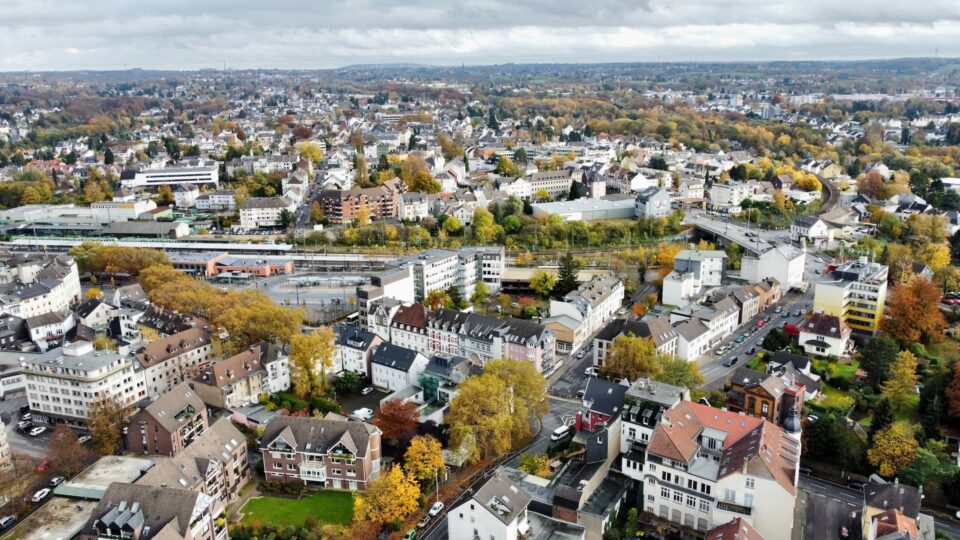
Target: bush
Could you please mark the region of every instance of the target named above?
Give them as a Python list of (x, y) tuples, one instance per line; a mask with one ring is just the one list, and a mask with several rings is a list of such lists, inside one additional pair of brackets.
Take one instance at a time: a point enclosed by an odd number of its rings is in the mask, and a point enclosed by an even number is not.
[(566, 451), (570, 446), (571, 441), (569, 440), (561, 441), (549, 447), (547, 451), (548, 456), (553, 457), (562, 453)]
[(340, 408), (334, 401), (322, 396), (315, 396), (311, 398), (310, 407), (314, 412), (318, 411), (323, 413), (334, 412), (340, 412)]

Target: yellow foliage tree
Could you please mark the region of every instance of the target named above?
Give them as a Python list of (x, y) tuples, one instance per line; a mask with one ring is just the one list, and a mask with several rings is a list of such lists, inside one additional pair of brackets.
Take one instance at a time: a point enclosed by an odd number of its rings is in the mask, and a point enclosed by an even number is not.
[(354, 497), (354, 523), (372, 522), (380, 526), (402, 521), (418, 509), (421, 490), (413, 477), (405, 472), (401, 466), (394, 466), (369, 483), (365, 492), (355, 492)]
[(917, 453), (918, 443), (909, 425), (904, 421), (897, 421), (887, 428), (882, 430), (875, 435), (873, 445), (867, 452), (868, 459), (872, 465), (876, 466), (880, 475), (889, 478), (897, 475), (901, 469), (910, 465)]
[(600, 371), (603, 375), (618, 378), (626, 378), (631, 381), (644, 377), (658, 378), (663, 372), (663, 365), (670, 357), (658, 352), (651, 338), (639, 337), (629, 333), (618, 337), (614, 340), (604, 360), (604, 364)]
[(910, 398), (916, 394), (916, 386), (918, 382), (917, 367), (917, 358), (909, 351), (901, 351), (891, 365), (889, 378), (882, 384), (882, 394), (888, 398), (893, 406), (901, 409), (907, 405)]
[(297, 154), (302, 158), (314, 164), (318, 163), (323, 158), (323, 150), (317, 142), (313, 141), (301, 141), (296, 144), (295, 149)]
[(102, 290), (98, 288), (90, 288), (84, 295), (86, 299), (100, 299), (103, 295)]
[(290, 356), (291, 378), (295, 392), (298, 396), (305, 397), (317, 392), (322, 392), (326, 386), (326, 370), (331, 367), (335, 350), (333, 331), (328, 327), (324, 326), (309, 334), (295, 334), (290, 339)]
[(404, 466), (411, 476), (418, 480), (422, 485), (439, 477), (444, 465), (442, 454), (442, 447), (439, 441), (430, 436), (416, 436), (411, 441), (404, 455)]

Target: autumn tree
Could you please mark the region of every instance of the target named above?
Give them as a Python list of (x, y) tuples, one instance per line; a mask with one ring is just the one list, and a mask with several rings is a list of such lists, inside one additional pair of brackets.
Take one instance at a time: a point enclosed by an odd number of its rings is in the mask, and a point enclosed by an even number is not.
[(473, 235), (473, 240), (478, 244), (492, 244), (503, 232), (503, 228), (495, 223), (493, 214), (483, 207), (477, 207), (474, 212), (472, 225)]
[(390, 468), (368, 483), (366, 491), (354, 493), (354, 523), (360, 523), (369, 522), (374, 523), (381, 527), (401, 522), (418, 509), (421, 492), (420, 487), (412, 476), (404, 471), (402, 467), (395, 465)]
[(370, 210), (365, 203), (361, 203), (357, 209), (356, 216), (357, 226), (362, 227), (370, 225), (371, 221), (371, 214)]
[(891, 366), (889, 377), (882, 387), (883, 396), (889, 399), (892, 405), (899, 410), (906, 407), (910, 398), (916, 394), (916, 386), (918, 382), (917, 370), (917, 358), (909, 351), (901, 351)]
[(874, 438), (873, 446), (868, 450), (867, 455), (869, 462), (877, 468), (880, 475), (888, 478), (896, 476), (900, 470), (910, 465), (917, 453), (918, 445), (911, 428), (905, 421), (897, 421), (887, 428), (878, 432)]
[(451, 307), (453, 303), (452, 300), (446, 290), (440, 289), (435, 289), (430, 291), (429, 291), (424, 299), (424, 304), (430, 307), (431, 310), (436, 310), (442, 307)]
[(698, 387), (704, 383), (704, 378), (700, 371), (696, 361), (689, 361), (667, 355), (661, 361), (661, 369), (660, 373), (656, 375), (655, 380), (676, 386), (691, 389)]
[(103, 333), (98, 333), (94, 338), (92, 342), (93, 346), (98, 351), (111, 350), (115, 350), (118, 348), (114, 342), (110, 337)]
[(556, 276), (554, 273), (545, 271), (537, 271), (530, 277), (529, 284), (530, 288), (540, 296), (544, 298), (548, 297), (555, 287), (556, 283)]
[(323, 156), (323, 151), (320, 145), (314, 141), (300, 141), (295, 146), (295, 150), (298, 156), (313, 164), (319, 163)]
[(442, 447), (439, 441), (430, 436), (416, 436), (411, 441), (404, 455), (404, 467), (409, 473), (423, 485), (438, 478), (445, 465), (442, 456)]
[(384, 438), (395, 443), (401, 439), (405, 438), (415, 431), (419, 423), (420, 415), (417, 405), (411, 401), (406, 401), (398, 399), (391, 399), (382, 403), (374, 412), (373, 424), (380, 428)]
[(939, 304), (942, 294), (938, 287), (922, 276), (914, 276), (909, 282), (895, 286), (886, 301), (886, 315), (881, 324), (882, 331), (896, 340), (903, 346), (916, 342), (927, 343), (941, 339), (946, 323), (943, 315), (939, 308)]
[(960, 362), (955, 362), (953, 368), (953, 375), (951, 381), (945, 390), (948, 407), (948, 414), (955, 419), (960, 417)]
[(158, 188), (158, 191), (156, 197), (156, 201), (158, 205), (168, 205), (172, 204), (175, 200), (174, 195), (170, 186), (166, 185), (163, 185)]
[[(645, 377), (657, 378), (663, 375), (663, 366), (670, 360), (669, 356), (658, 351), (652, 339), (631, 334), (626, 334), (617, 337), (612, 343), (604, 359), (604, 363), (600, 370), (601, 375), (614, 378), (625, 378), (630, 381)], [(673, 375), (678, 374), (681, 370), (673, 369)]]
[(323, 392), (326, 387), (326, 372), (332, 365), (335, 350), (334, 333), (329, 327), (323, 326), (309, 334), (295, 334), (290, 339), (290, 356), (291, 379), (296, 395), (304, 397)]
[(29, 499), (23, 496), (30, 487), (34, 477), (34, 461), (26, 454), (13, 450), (10, 456), (10, 466), (0, 470), (0, 493), (9, 501), (5, 509), (17, 514), (22, 514), (29, 511), (31, 505)]
[(87, 424), (91, 434), (93, 449), (100, 455), (106, 455), (111, 454), (115, 451), (121, 440), (121, 429), (126, 419), (128, 410), (111, 397), (101, 397), (92, 404), (89, 410)]
[(356, 186), (363, 188), (371, 185), (367, 161), (363, 155), (359, 153), (355, 155), (353, 164), (355, 176), (354, 182)]
[(52, 459), (57, 470), (68, 477), (72, 476), (82, 469), (89, 450), (79, 442), (75, 432), (64, 424), (59, 424), (55, 427), (48, 444), (48, 455)]
[(103, 294), (101, 289), (97, 288), (89, 288), (83, 297), (88, 300), (93, 299), (98, 299), (102, 298)]

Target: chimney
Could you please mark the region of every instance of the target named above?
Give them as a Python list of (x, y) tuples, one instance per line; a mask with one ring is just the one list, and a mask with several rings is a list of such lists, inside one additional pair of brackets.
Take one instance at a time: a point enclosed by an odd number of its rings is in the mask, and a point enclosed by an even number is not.
[(575, 418), (575, 432), (579, 432), (581, 431), (583, 426), (582, 411), (577, 411)]

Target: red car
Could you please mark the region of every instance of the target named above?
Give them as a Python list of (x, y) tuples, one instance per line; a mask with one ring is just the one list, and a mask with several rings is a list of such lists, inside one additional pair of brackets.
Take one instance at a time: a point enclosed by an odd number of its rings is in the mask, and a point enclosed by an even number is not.
[(50, 459), (44, 459), (42, 463), (36, 467), (36, 472), (44, 472), (52, 468), (54, 462)]

